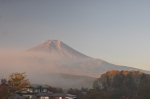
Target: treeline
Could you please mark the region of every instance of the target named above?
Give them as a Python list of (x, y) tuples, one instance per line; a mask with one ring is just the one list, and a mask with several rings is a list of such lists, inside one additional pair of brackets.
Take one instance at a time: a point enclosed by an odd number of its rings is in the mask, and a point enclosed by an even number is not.
[[(93, 89), (82, 88), (80, 89), (73, 89), (71, 88), (67, 90), (61, 89), (63, 88), (49, 86), (47, 85), (49, 88), (47, 89), (51, 92), (56, 93), (66, 93), (70, 94), (77, 95), (77, 99), (150, 99), (150, 75), (148, 74), (143, 73), (139, 71), (124, 71), (112, 70), (100, 75), (102, 76), (95, 81), (94, 81), (93, 85)], [(26, 89), (23, 89), (31, 84), (30, 83), (29, 80), (26, 80), (26, 76), (25, 73), (11, 73), (8, 80), (4, 79), (1, 79), (0, 86), (0, 99), (8, 99), (8, 97), (13, 97), (15, 93)]]
[(84, 95), (85, 96), (88, 91), (89, 93), (89, 89), (87, 88), (82, 87), (81, 89), (75, 88), (63, 89), (59, 87), (54, 87), (46, 85), (48, 86), (48, 91), (52, 92), (53, 93), (63, 93), (72, 94), (77, 96), (77, 99), (83, 99)]
[(77, 99), (150, 99), (150, 75), (148, 74), (143, 73), (139, 71), (133, 71), (135, 70), (129, 71), (124, 71), (112, 70), (100, 75), (102, 76), (95, 81), (94, 81), (93, 85), (93, 89), (83, 88), (79, 89), (75, 89), (71, 88), (67, 90), (64, 90), (60, 88), (52, 87), (50, 85), (49, 90), (50, 91), (55, 93), (59, 92), (66, 93), (70, 94), (77, 95)]
[(139, 71), (125, 71), (111, 70), (113, 71), (109, 71), (101, 75), (101, 77), (96, 80), (93, 84), (93, 89), (90, 90), (84, 98), (85, 99), (150, 99), (150, 75), (148, 74), (143, 73)]

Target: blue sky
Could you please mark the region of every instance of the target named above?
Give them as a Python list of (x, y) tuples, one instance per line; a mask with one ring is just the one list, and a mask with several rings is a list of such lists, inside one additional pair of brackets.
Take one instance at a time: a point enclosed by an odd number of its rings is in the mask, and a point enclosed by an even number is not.
[(150, 70), (150, 8), (150, 1), (146, 0), (0, 0), (0, 49), (20, 49), (25, 50), (34, 46), (48, 39), (53, 40), (53, 39), (60, 40), (75, 49), (87, 55), (95, 58), (99, 58), (114, 64), (123, 65), (139, 68), (147, 70)]

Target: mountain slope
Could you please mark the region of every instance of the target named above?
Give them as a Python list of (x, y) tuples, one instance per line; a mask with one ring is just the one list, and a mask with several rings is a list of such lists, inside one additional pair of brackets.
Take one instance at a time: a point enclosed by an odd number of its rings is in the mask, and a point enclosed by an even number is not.
[(26, 51), (41, 52), (48, 52), (48, 53), (52, 55), (50, 56), (57, 55), (63, 57), (67, 58), (65, 57), (72, 58), (89, 58), (89, 57), (75, 50), (64, 43), (58, 40), (48, 40), (44, 42), (43, 42), (40, 44), (39, 44), (36, 46)]
[(30, 81), (31, 83), (42, 84), (46, 84), (63, 87), (63, 88), (80, 87), (91, 87), (91, 83), (92, 83), (94, 79), (93, 77), (98, 77), (102, 74), (110, 70), (138, 70), (142, 72), (149, 73), (150, 73), (149, 71), (146, 71), (130, 67), (124, 66), (120, 66), (112, 64), (100, 59), (95, 59), (91, 57), (85, 55), (75, 50), (64, 43), (60, 41), (56, 40), (48, 40), (44, 42), (32, 48), (31, 48), (23, 53), (17, 53), (19, 52), (11, 53), (6, 51), (5, 53), (1, 52), (0, 53), (0, 60), (1, 58), (0, 65), (0, 78), (5, 78), (9, 76), (9, 74), (16, 72), (26, 72), (27, 77)]
[(149, 73), (149, 71), (146, 71), (130, 67), (124, 66), (120, 66), (112, 64), (109, 63), (100, 59), (95, 59), (87, 56), (75, 50), (64, 43), (58, 40), (48, 40), (26, 51), (29, 52), (39, 52), (46, 53), (47, 56), (41, 56), (34, 58), (36, 62), (44, 64), (42, 68), (46, 71), (44, 72), (48, 72), (65, 73), (79, 75), (84, 75), (93, 77), (97, 77), (101, 74), (107, 72), (105, 71), (114, 70), (138, 70), (147, 73)]

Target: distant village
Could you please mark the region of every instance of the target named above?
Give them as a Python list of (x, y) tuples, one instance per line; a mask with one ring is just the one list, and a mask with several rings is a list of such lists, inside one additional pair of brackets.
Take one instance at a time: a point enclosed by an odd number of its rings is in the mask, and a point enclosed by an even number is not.
[(19, 99), (77, 99), (76, 96), (76, 95), (69, 94), (60, 92), (58, 93), (54, 93), (49, 91), (49, 89), (50, 87), (42, 85), (32, 84), (30, 86), (26, 87), (26, 90), (19, 92), (16, 94), (16, 98)]

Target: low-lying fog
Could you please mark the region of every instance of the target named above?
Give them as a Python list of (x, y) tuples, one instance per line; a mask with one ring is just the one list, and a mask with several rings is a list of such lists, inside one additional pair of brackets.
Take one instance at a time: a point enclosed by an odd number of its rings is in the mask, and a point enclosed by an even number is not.
[[(70, 64), (74, 63), (74, 61), (68, 61), (68, 59), (63, 58), (63, 59), (56, 55), (53, 55), (53, 57), (50, 57), (50, 55), (46, 53), (39, 53), (29, 52), (25, 52), (18, 50), (19, 51), (13, 50), (0, 50), (0, 78), (8, 78), (9, 74), (16, 72), (21, 72), (19, 73), (26, 72), (27, 77), (25, 78), (29, 79), (31, 83), (38, 84), (47, 84), (53, 86), (67, 88), (71, 88), (69, 87), (75, 88), (88, 87), (88, 88), (92, 87), (92, 83), (95, 78), (83, 76), (75, 76), (71, 74), (71, 69), (69, 75), (64, 73), (65, 70), (61, 70), (61, 66), (59, 70), (59, 64), (65, 64), (66, 61)], [(59, 61), (58, 63), (58, 59)], [(55, 66), (54, 64), (55, 62)]]

